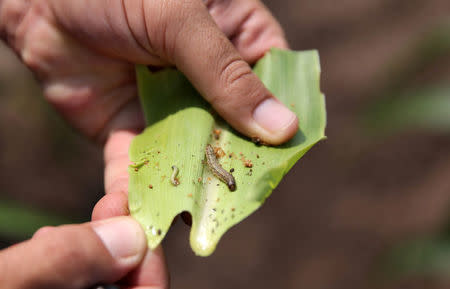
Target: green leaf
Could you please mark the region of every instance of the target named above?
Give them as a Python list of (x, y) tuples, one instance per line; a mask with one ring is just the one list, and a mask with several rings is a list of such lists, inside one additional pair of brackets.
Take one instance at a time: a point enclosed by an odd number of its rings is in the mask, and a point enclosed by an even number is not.
[[(324, 137), (326, 118), (324, 98), (319, 89), (320, 67), (317, 51), (297, 52), (282, 51), (274, 49), (258, 62), (254, 70), (264, 83), (277, 97), (297, 114), (300, 121), (300, 130), (292, 140), (280, 147), (258, 146), (229, 127), (211, 108), (201, 97), (181, 73), (171, 69), (153, 73), (143, 66), (137, 66), (138, 82), (142, 104), (148, 127), (144, 132), (133, 140), (129, 152), (130, 160), (135, 163), (129, 169), (130, 178), (129, 187), (129, 204), (131, 215), (142, 224), (147, 234), (149, 246), (153, 249), (160, 243), (167, 232), (175, 216), (186, 211), (191, 213), (193, 222), (190, 237), (190, 244), (196, 254), (206, 256), (212, 253), (222, 235), (231, 227), (258, 209), (287, 172), (310, 148)], [(226, 185), (213, 175), (205, 163), (205, 148), (208, 144), (221, 148), (227, 154), (219, 160), (224, 169), (229, 170), (233, 168), (237, 186), (236, 191), (231, 192)], [(177, 166), (180, 170), (178, 177), (180, 183), (177, 187), (171, 184), (172, 166)], [(219, 139), (215, 139), (214, 130), (221, 130)], [(253, 165), (250, 169), (245, 163)]]

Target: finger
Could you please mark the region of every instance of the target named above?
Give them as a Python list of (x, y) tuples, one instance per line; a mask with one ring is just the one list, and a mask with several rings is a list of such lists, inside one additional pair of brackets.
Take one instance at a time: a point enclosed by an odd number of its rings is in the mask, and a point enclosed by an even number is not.
[[(152, 289), (157, 288), (168, 288), (169, 280), (168, 271), (164, 254), (162, 247), (158, 246), (155, 250), (148, 250), (143, 260), (139, 266), (120, 281), (120, 283), (129, 286), (134, 289), (134, 286), (151, 286)], [(93, 220), (96, 220), (109, 218), (123, 214), (128, 213), (127, 198), (125, 194), (121, 193), (111, 193), (104, 196), (96, 206), (93, 213)]]
[[(227, 120), (234, 128), (251, 137), (257, 137), (269, 144), (279, 144), (289, 140), (298, 130), (298, 120), (295, 114), (278, 101), (265, 87), (224, 34), (220, 30), (210, 16), (206, 9), (197, 8), (197, 11), (189, 11), (185, 12), (196, 17), (187, 17), (173, 40), (173, 51), (172, 56), (178, 68), (185, 74), (204, 97), (209, 101), (219, 114)], [(191, 9), (196, 10), (195, 6)]]
[[(158, 246), (155, 250), (148, 250), (146, 255), (140, 266), (135, 270), (126, 276), (124, 280), (121, 281), (121, 284), (127, 284), (130, 286), (140, 286), (136, 288), (147, 288), (145, 286), (151, 287), (148, 289), (165, 288), (169, 288), (169, 283), (170, 283), (167, 265), (166, 265), (164, 253), (162, 247)], [(130, 287), (134, 289), (134, 287)]]
[(229, 0), (225, 1), (211, 0), (207, 0), (206, 4), (211, 15), (219, 27), (232, 42), (246, 62), (253, 63), (262, 57), (270, 48), (275, 47), (287, 49), (288, 45), (283, 30), (280, 25), (263, 3), (258, 0)]
[[(111, 55), (144, 64), (156, 65), (155, 55), (163, 60), (176, 65), (189, 79), (197, 89), (228, 122), (237, 130), (251, 137), (258, 137), (263, 141), (270, 144), (279, 144), (286, 141), (296, 133), (298, 128), (298, 119), (292, 112), (278, 101), (264, 86), (225, 35), (221, 32), (201, 0), (181, 1), (152, 1), (148, 0), (100, 1), (55, 1), (51, 1), (58, 22), (62, 23), (67, 29), (89, 44)], [(87, 8), (91, 13), (85, 13)]]
[[(159, 288), (169, 288), (169, 278), (168, 271), (162, 247), (160, 246), (153, 250), (148, 250), (143, 260), (139, 266), (120, 281), (120, 284), (126, 285), (129, 288), (136, 288), (133, 286), (138, 286), (143, 289), (148, 288), (154, 289)], [(127, 197), (126, 195), (120, 192), (108, 194), (102, 198), (96, 206), (93, 213), (93, 220), (97, 220), (109, 218), (120, 215), (128, 214)]]
[(119, 216), (125, 216), (129, 215), (128, 204), (128, 166), (130, 162), (128, 156), (128, 152), (132, 139), (138, 134), (134, 131), (117, 129), (111, 132), (108, 137), (104, 149), (105, 173), (104, 178), (106, 195), (97, 203), (93, 210), (92, 217), (93, 221)]
[(105, 173), (104, 178), (106, 194), (120, 192), (128, 195), (128, 166), (130, 162), (128, 155), (129, 148), (133, 139), (137, 134), (137, 132), (128, 130), (116, 130), (111, 132), (108, 138), (104, 148)]
[[(143, 260), (139, 266), (120, 281), (120, 284), (126, 285), (126, 288), (134, 288), (132, 289), (140, 288), (144, 289), (169, 288), (169, 276), (164, 254), (162, 247), (158, 246), (155, 250), (148, 250)], [(122, 193), (113, 193), (105, 195), (96, 206), (93, 213), (93, 220), (96, 220), (110, 218), (128, 212), (127, 201), (126, 195)]]
[(136, 136), (136, 132), (127, 130), (116, 130), (111, 132), (106, 142), (104, 149), (105, 173), (104, 178), (106, 195), (98, 202), (94, 208), (92, 215), (92, 220), (94, 221), (119, 216), (125, 216), (129, 215), (128, 204), (128, 166), (130, 162), (128, 156), (128, 152), (132, 139)]
[(127, 195), (122, 192), (113, 192), (115, 193), (106, 194), (95, 206), (92, 213), (92, 221), (96, 221), (119, 216), (128, 216), (129, 214), (128, 203), (128, 199)]
[(142, 260), (146, 252), (146, 239), (143, 231), (137, 222), (128, 217), (121, 217), (103, 221), (78, 225), (69, 225), (53, 228), (46, 228), (41, 232), (36, 233), (34, 237), (30, 240), (0, 252), (0, 267), (2, 288), (16, 289), (21, 288), (50, 288), (84, 289), (99, 283), (113, 283), (135, 268)]
[[(93, 211), (92, 219), (97, 220), (109, 218), (122, 215), (129, 215), (128, 204), (128, 174), (127, 170), (129, 163), (128, 152), (130, 144), (136, 133), (132, 131), (123, 131), (119, 130), (111, 133), (107, 141), (104, 149), (105, 169), (105, 184), (106, 194), (96, 205)], [(153, 250), (148, 250), (141, 265), (120, 282), (132, 287), (128, 288), (147, 288), (151, 289), (158, 288), (168, 288), (169, 280), (168, 271), (163, 251), (161, 246)]]

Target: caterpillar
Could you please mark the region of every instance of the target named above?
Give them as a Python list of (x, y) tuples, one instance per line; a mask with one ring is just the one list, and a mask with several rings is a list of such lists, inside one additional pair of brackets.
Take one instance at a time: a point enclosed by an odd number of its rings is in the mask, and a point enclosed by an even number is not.
[(174, 165), (172, 166), (173, 172), (171, 176), (170, 181), (172, 185), (177, 186), (180, 184), (179, 179), (178, 181), (177, 176), (179, 171), (178, 167), (177, 167)]
[(216, 157), (214, 150), (212, 146), (208, 144), (206, 148), (205, 154), (206, 153), (207, 164), (212, 173), (223, 182), (226, 183), (230, 191), (235, 191), (236, 189), (236, 183), (234, 178), (232, 174), (227, 171), (221, 166)]

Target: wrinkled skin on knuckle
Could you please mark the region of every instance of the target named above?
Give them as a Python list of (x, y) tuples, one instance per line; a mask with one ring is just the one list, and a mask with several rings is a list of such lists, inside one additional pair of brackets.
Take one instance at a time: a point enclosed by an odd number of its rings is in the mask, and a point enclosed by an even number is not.
[(254, 107), (264, 99), (270, 97), (270, 94), (252, 71), (250, 67), (242, 60), (239, 60), (231, 63), (228, 68), (224, 70), (222, 78), (224, 87), (224, 98), (219, 100), (220, 104), (229, 107), (229, 109), (239, 111), (244, 109), (248, 110)]
[(220, 96), (218, 96), (212, 100), (213, 104), (221, 107), (226, 106), (234, 105), (238, 107), (245, 93), (249, 88), (250, 81), (248, 81), (252, 79), (252, 72), (249, 66), (242, 59), (234, 57), (230, 60), (221, 68), (219, 73), (220, 77), (216, 91), (223, 92)]
[[(246, 77), (252, 74), (251, 70), (247, 63), (242, 59), (235, 57), (223, 66), (221, 73), (220, 72), (221, 78), (221, 82), (225, 89), (229, 89), (231, 90), (236, 87), (240, 88), (242, 81), (246, 82)], [(226, 91), (229, 93), (230, 91)]]

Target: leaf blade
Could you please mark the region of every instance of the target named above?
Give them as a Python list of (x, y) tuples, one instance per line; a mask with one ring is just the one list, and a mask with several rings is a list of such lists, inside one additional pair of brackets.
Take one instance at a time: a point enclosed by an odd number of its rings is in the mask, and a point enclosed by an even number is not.
[[(175, 216), (184, 211), (191, 212), (193, 221), (190, 237), (191, 246), (197, 255), (206, 256), (212, 253), (221, 237), (228, 229), (239, 222), (259, 208), (290, 168), (316, 143), (324, 138), (324, 131), (326, 123), (324, 98), (319, 89), (320, 68), (317, 51), (290, 52), (273, 49), (255, 67), (254, 71), (274, 94), (297, 114), (300, 120), (300, 130), (292, 140), (280, 147), (257, 146), (228, 126), (197, 93), (181, 74), (171, 69), (152, 75), (143, 66), (137, 69), (141, 100), (149, 127), (133, 141), (130, 150), (130, 160), (134, 162), (148, 161), (148, 164), (138, 169), (130, 167), (129, 205), (131, 214), (145, 227), (151, 249), (156, 247), (162, 240)], [(220, 149), (226, 154), (219, 161), (226, 171), (233, 168), (237, 186), (236, 192), (230, 192), (227, 186), (215, 177), (208, 167), (204, 165), (204, 149), (208, 143)], [(180, 169), (180, 185), (176, 187), (170, 184), (169, 178), (171, 165), (177, 165)], [(213, 130), (221, 130), (220, 138), (216, 140)]]

